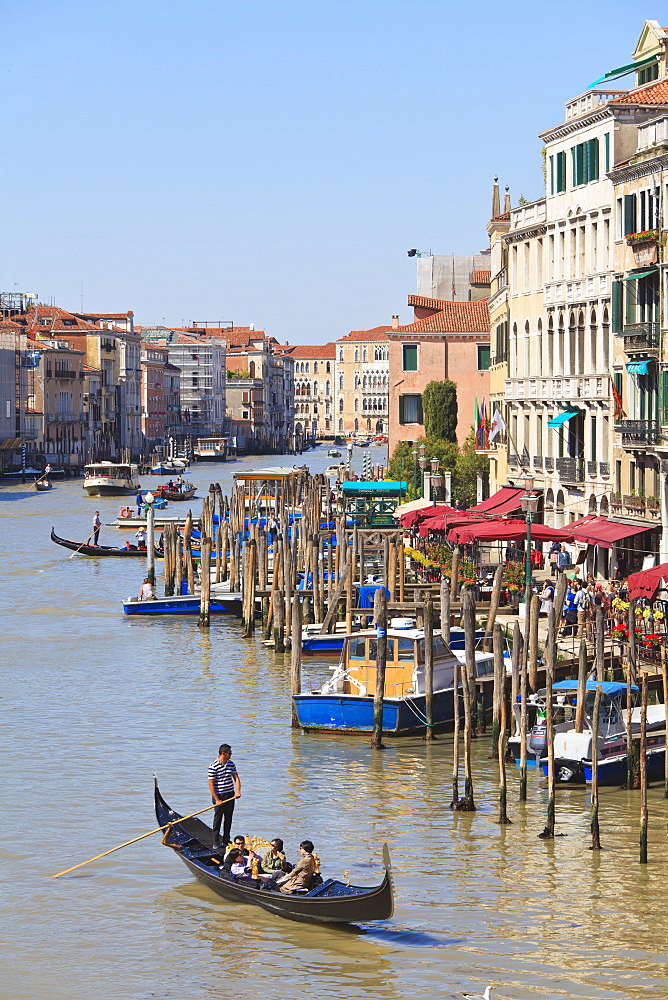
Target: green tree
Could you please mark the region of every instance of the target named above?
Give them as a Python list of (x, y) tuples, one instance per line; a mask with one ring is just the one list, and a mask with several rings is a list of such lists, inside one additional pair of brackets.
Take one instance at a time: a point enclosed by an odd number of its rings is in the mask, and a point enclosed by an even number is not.
[(428, 439), (439, 438), (446, 442), (456, 442), (456, 431), (458, 419), (457, 386), (453, 381), (447, 379), (443, 381), (432, 381), (425, 388), (422, 394), (425, 434)]
[[(403, 441), (397, 443), (388, 466), (388, 478), (392, 480), (406, 481), (408, 486), (408, 495), (411, 500), (416, 498), (414, 487), (415, 471), (414, 448), (419, 449), (421, 444), (425, 444), (425, 456), (428, 462), (435, 457), (439, 459), (441, 471), (446, 470), (452, 472), (452, 505), (466, 509), (476, 504), (477, 474), (488, 475), (489, 460), (484, 456), (476, 454), (474, 438), (471, 433), (461, 450), (456, 443), (432, 437), (421, 438), (416, 443)], [(418, 469), (418, 495), (422, 494), (422, 476)]]

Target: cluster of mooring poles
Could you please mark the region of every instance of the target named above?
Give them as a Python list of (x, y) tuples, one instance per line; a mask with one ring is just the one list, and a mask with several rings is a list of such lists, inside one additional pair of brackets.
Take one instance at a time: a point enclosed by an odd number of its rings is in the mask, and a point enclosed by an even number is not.
[[(403, 529), (398, 527), (358, 528), (333, 499), (326, 477), (298, 469), (281, 484), (237, 482), (228, 498), (217, 483), (210, 485), (199, 523), (200, 627), (210, 627), (211, 582), (228, 585), (230, 592), (241, 592), (243, 636), (252, 638), (259, 618), (264, 639), (280, 654), (290, 650), (292, 696), (300, 694), (303, 625), (319, 625), (320, 635), (334, 632), (338, 621), (351, 633), (354, 616), (367, 628), (372, 619), (378, 634), (372, 748), (382, 749), (382, 713), (386, 671), (388, 611), (411, 615), (425, 632), (425, 740), (434, 740), (432, 635), (436, 623), (447, 645), (454, 616), (458, 613), (464, 633), (465, 662), (454, 670), (454, 734), (451, 808), (458, 811), (475, 811), (471, 741), (487, 729), (481, 679), (476, 677), (476, 602), (469, 588), (460, 589), (458, 566), (462, 547), (454, 546), (450, 584), (445, 576), (438, 585), (407, 579)], [(496, 620), (501, 603), (503, 566), (497, 567), (490, 601), (484, 610), (486, 621), (484, 648), (493, 654), (492, 757), (499, 761), (499, 824), (509, 825), (507, 771), (510, 706), (520, 703), (519, 802), (527, 799), (527, 759), (528, 697), (544, 686), (546, 707), (550, 708), (557, 671), (571, 676), (575, 663), (557, 660), (558, 609), (563, 606), (568, 580), (562, 573), (557, 582), (543, 650), (538, 649), (539, 597), (526, 593), (524, 628), (516, 619), (512, 634), (510, 679), (503, 659), (507, 635)], [(625, 667), (627, 690), (626, 721), (627, 787), (640, 789), (640, 863), (647, 863), (647, 673), (637, 670), (635, 639), (635, 601), (628, 609), (629, 637)], [(166, 525), (163, 532), (165, 597), (173, 596), (179, 590), (195, 594), (192, 512), (188, 510), (182, 533), (174, 522)], [(605, 673), (604, 616), (601, 607), (596, 610), (593, 672), (597, 681), (592, 718), (591, 848), (600, 850), (598, 752), (600, 704)], [(548, 800), (545, 826), (539, 836), (548, 841), (555, 837), (556, 799), (553, 717), (547, 710)], [(584, 732), (586, 684), (590, 668), (585, 638), (581, 640), (577, 663), (578, 686), (575, 732)], [(356, 606), (357, 583), (363, 585), (371, 569), (382, 584), (375, 589), (373, 608)], [(153, 507), (147, 507), (147, 576), (155, 587)], [(640, 739), (631, 735), (632, 683), (641, 682)], [(661, 664), (664, 705), (668, 700), (666, 657)], [(668, 799), (668, 758), (664, 780), (664, 795)], [(293, 701), (292, 726), (299, 728)], [(463, 768), (463, 788), (460, 795), (460, 772)]]

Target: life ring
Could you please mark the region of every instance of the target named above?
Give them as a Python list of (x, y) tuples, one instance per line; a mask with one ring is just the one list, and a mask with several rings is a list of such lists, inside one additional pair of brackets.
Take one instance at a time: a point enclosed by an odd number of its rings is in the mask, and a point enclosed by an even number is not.
[(128, 518), (132, 517), (132, 511), (130, 507), (126, 507), (121, 509), (119, 513), (119, 518)]

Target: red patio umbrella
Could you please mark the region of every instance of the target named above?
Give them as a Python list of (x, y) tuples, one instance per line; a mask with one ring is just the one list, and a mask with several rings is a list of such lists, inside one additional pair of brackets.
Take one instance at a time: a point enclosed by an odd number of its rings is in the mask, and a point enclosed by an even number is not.
[[(494, 520), (485, 519), (481, 521), (453, 527), (448, 531), (448, 539), (459, 544), (469, 544), (478, 541), (506, 541), (527, 539), (527, 523), (523, 520), (502, 519)], [(532, 540), (541, 541), (560, 541), (567, 542), (572, 541), (572, 534), (566, 530), (554, 528), (541, 524), (531, 523), (531, 534)]]

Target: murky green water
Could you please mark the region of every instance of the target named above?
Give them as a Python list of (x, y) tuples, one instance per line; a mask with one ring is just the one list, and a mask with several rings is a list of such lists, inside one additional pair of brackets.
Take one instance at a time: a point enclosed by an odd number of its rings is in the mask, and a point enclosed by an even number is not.
[[(312, 997), (414, 1000), (481, 991), (491, 982), (496, 998), (653, 998), (668, 998), (666, 803), (656, 788), (650, 798), (650, 865), (638, 867), (638, 793), (602, 789), (602, 854), (589, 852), (589, 803), (584, 789), (559, 789), (558, 839), (548, 844), (536, 839), (544, 824), (546, 797), (543, 781), (531, 775), (529, 803), (519, 808), (515, 773), (510, 774), (510, 827), (496, 826), (496, 771), (485, 739), (476, 746), (475, 789), (479, 812), (455, 816), (450, 812), (451, 742), (446, 737), (429, 748), (420, 739), (390, 743), (383, 753), (373, 755), (363, 740), (308, 736), (290, 731), (289, 665), (255, 641), (243, 641), (237, 623), (215, 619), (208, 635), (192, 621), (125, 621), (119, 602), (137, 589), (144, 570), (132, 560), (71, 559), (48, 539), (52, 523), (61, 535), (84, 540), (95, 508), (110, 522), (122, 501), (86, 498), (79, 481), (59, 483), (53, 493), (37, 494), (17, 485), (0, 484), (4, 589), (2, 680), (3, 717), (2, 948), (1, 997), (13, 1000), (143, 1000), (151, 997), (178, 1000), (305, 1000)], [(233, 830), (266, 837), (283, 836), (292, 856), (303, 837), (314, 839), (327, 876), (349, 871), (354, 882), (378, 881), (382, 841), (389, 841), (395, 869), (396, 911), (391, 923), (357, 929), (334, 929), (290, 923), (253, 908), (234, 907), (195, 882), (173, 853), (152, 837), (57, 881), (46, 876), (152, 828), (152, 773), (156, 771), (167, 800), (183, 813), (207, 805), (206, 768), (221, 741), (231, 742), (244, 787)], [(213, 475), (226, 487), (239, 464), (193, 467), (193, 478), (204, 491)], [(318, 471), (328, 464), (324, 448), (304, 458)], [(108, 527), (101, 542), (126, 536)], [(256, 467), (284, 460), (249, 459)]]

